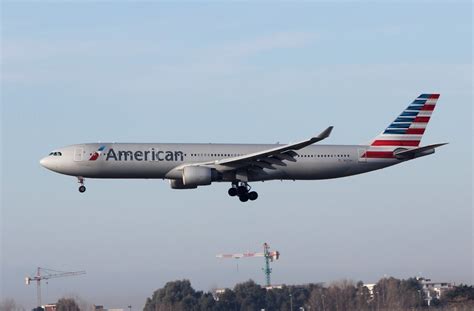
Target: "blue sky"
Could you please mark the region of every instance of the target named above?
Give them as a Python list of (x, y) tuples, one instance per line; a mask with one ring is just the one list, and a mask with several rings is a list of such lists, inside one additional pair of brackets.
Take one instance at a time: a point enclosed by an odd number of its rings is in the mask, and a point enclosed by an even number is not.
[[(290, 284), (329, 281), (344, 278), (374, 282), (385, 275), (404, 278), (421, 274), (436, 280), (472, 283), (472, 4), (468, 2), (393, 2), (387, 5), (375, 2), (221, 3), (210, 2), (66, 3), (2, 2), (2, 129), (2, 297), (12, 297), (27, 308), (34, 307), (35, 287), (25, 287), (22, 279), (40, 266), (63, 270), (87, 269), (87, 276), (52, 280), (44, 289), (44, 301), (54, 301), (62, 295), (75, 294), (92, 303), (113, 307), (142, 306), (147, 296), (170, 280), (188, 277), (199, 290), (228, 286), (252, 278), (263, 284), (260, 260), (240, 260), (238, 272), (235, 263), (215, 260), (215, 253), (259, 250), (264, 241), (281, 252), (281, 258), (274, 266), (273, 282)], [(310, 136), (331, 125), (336, 126), (327, 143), (350, 144), (367, 142), (385, 128), (412, 99), (422, 92), (441, 92), (441, 97), (422, 143), (451, 142), (434, 155), (381, 171), (338, 180), (307, 182), (268, 182), (254, 185), (261, 195), (257, 202), (244, 205), (227, 197), (225, 183), (192, 191), (172, 191), (164, 181), (144, 180), (87, 180), (88, 193), (79, 196), (75, 179), (57, 175), (40, 167), (37, 161), (55, 147), (82, 142), (110, 141), (137, 142), (291, 142)]]

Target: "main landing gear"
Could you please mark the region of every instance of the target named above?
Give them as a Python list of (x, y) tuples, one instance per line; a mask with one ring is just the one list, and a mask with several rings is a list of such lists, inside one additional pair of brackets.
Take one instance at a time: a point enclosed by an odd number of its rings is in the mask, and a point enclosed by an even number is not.
[(231, 189), (230, 187), (228, 191), (229, 196), (238, 196), (240, 201), (242, 202), (246, 202), (249, 200), (253, 201), (257, 199), (258, 197), (258, 193), (254, 191), (251, 191), (251, 187), (245, 182), (234, 182), (233, 181)]
[(86, 191), (86, 187), (84, 185), (84, 178), (82, 177), (76, 177), (78, 178), (78, 182), (80, 185), (78, 189), (80, 193), (84, 193)]

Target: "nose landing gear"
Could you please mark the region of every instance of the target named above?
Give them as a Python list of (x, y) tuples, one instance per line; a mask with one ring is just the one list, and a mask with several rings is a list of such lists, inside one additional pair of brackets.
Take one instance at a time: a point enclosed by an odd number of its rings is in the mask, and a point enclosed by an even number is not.
[(258, 193), (254, 191), (251, 191), (251, 189), (250, 184), (249, 186), (247, 182), (233, 182), (231, 187), (228, 191), (229, 196), (238, 196), (240, 201), (242, 202), (246, 202), (249, 200), (253, 201), (257, 199), (258, 197)]
[(82, 177), (76, 177), (78, 178), (78, 182), (80, 185), (78, 189), (80, 193), (84, 193), (86, 191), (86, 187), (84, 185), (84, 178)]

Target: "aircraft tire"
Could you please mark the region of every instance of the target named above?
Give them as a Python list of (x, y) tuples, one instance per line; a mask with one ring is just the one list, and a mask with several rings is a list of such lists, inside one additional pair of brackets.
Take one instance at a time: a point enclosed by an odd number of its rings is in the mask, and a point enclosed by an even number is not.
[(258, 197), (258, 193), (254, 191), (251, 191), (248, 195), (249, 199), (252, 201), (256, 200)]
[(229, 188), (228, 192), (229, 196), (234, 197), (232, 196), (236, 196), (238, 191), (237, 192), (237, 188), (231, 187), (233, 188)]
[(80, 186), (78, 190), (79, 190), (80, 193), (84, 193), (86, 191), (86, 187), (82, 185), (83, 186)]
[(237, 188), (237, 195), (242, 196), (248, 192), (246, 187), (244, 186), (240, 186), (238, 187)]
[(242, 195), (240, 195), (239, 198), (240, 201), (243, 202), (247, 202), (249, 199), (248, 195), (246, 194)]

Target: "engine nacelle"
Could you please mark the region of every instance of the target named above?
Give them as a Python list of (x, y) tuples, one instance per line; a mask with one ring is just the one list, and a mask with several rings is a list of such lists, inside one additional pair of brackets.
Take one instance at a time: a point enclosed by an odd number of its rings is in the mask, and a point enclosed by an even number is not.
[(170, 185), (172, 189), (193, 189), (197, 188), (197, 185), (184, 185), (182, 180), (180, 179), (170, 179)]
[(183, 170), (182, 182), (184, 186), (193, 186), (210, 185), (212, 181), (212, 170), (206, 167), (190, 166), (186, 166)]

